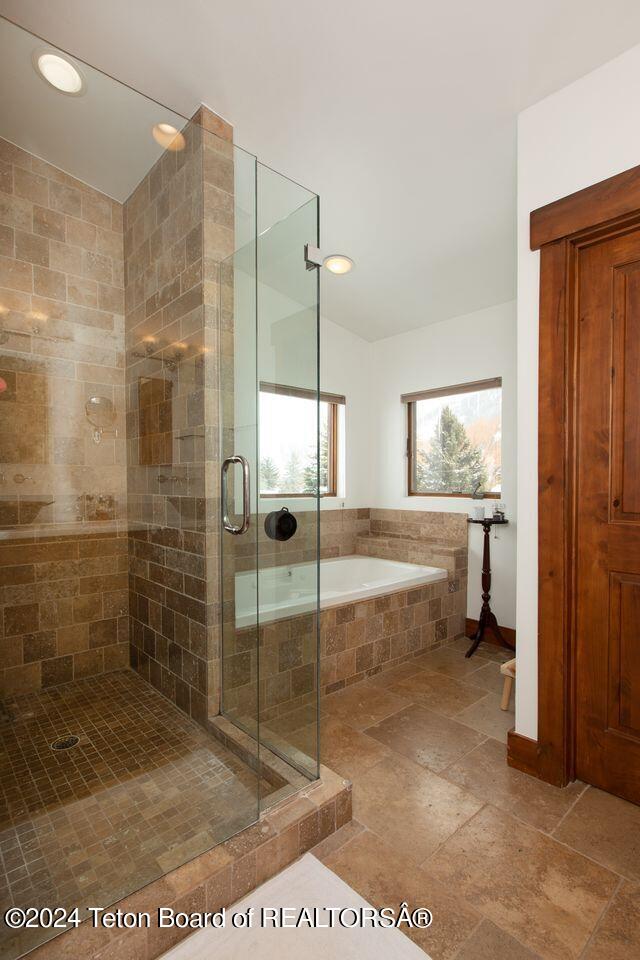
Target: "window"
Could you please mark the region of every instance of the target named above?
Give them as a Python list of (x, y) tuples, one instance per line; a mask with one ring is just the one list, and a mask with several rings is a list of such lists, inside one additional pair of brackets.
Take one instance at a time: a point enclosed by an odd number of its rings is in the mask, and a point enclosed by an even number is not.
[[(315, 496), (318, 479), (316, 436), (318, 407), (318, 395), (315, 391), (266, 383), (260, 383), (260, 497), (302, 497)], [(338, 449), (338, 410), (345, 402), (345, 397), (321, 393), (319, 407), (320, 431), (319, 454), (319, 494), (324, 497), (337, 495), (338, 477), (337, 453)]]
[(408, 407), (408, 494), (418, 496), (470, 496), (476, 488), (484, 492), (485, 496), (499, 498), (501, 491), (502, 472), (501, 459), (501, 419), (502, 385), (499, 378), (404, 395), (401, 399)]

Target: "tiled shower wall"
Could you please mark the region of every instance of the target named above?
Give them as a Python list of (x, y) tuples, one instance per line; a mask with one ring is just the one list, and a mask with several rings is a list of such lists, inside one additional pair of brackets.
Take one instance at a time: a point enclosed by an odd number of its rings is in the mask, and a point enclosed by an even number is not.
[[(0, 612), (2, 696), (29, 691), (123, 666), (127, 661), (127, 592), (125, 520), (124, 355), (122, 205), (7, 141), (0, 140), (0, 378), (0, 528)], [(114, 428), (97, 445), (84, 411), (87, 398), (98, 395), (111, 401), (115, 412)]]
[[(186, 150), (165, 153), (125, 204), (121, 205), (12, 145), (0, 140), (0, 306), (4, 334), (0, 349), (0, 374), (6, 386), (0, 393), (0, 455), (2, 459), (0, 571), (3, 688), (9, 695), (125, 666), (130, 621), (132, 665), (151, 683), (200, 722), (218, 711), (219, 690), (219, 406), (232, 396), (233, 336), (232, 282), (223, 285), (224, 317), (218, 318), (219, 265), (233, 250), (233, 160), (230, 128), (204, 110), (185, 130)], [(323, 510), (321, 528), (321, 557), (328, 558), (361, 553), (445, 566), (450, 574), (445, 616), (460, 618), (458, 598), (466, 589), (466, 523), (451, 514), (370, 510)], [(271, 717), (291, 698), (301, 703), (316, 687), (313, 626), (302, 620), (261, 637), (271, 673), (264, 673), (263, 705)], [(367, 635), (339, 650), (323, 639), (323, 691), (354, 678), (402, 654), (390, 617), (383, 636)], [(260, 563), (276, 565), (314, 560), (316, 551), (316, 514), (300, 512), (297, 537), (285, 545), (265, 539), (259, 516)], [(83, 407), (94, 394), (112, 400), (116, 416), (114, 430), (96, 444)], [(251, 681), (251, 662), (228, 649), (230, 690)], [(236, 571), (255, 566), (255, 540), (249, 537), (234, 543)], [(441, 619), (432, 603), (423, 627)], [(404, 613), (401, 632), (412, 629)], [(126, 343), (123, 299), (126, 277)], [(447, 621), (447, 636), (460, 625)], [(407, 634), (408, 652), (417, 639)], [(125, 409), (128, 469), (125, 465)]]
[(217, 261), (233, 251), (233, 165), (231, 129), (204, 110), (183, 131), (185, 149), (166, 152), (132, 194), (124, 207), (126, 302), (128, 491), (129, 497), (131, 650), (133, 668), (198, 722), (205, 722), (209, 712), (218, 712), (218, 578), (217, 574), (218, 474), (217, 391), (218, 379)]

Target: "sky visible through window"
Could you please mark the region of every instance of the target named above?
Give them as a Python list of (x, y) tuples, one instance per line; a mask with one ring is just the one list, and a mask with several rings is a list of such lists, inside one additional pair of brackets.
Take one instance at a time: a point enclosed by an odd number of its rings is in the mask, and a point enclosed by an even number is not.
[(501, 407), (502, 391), (499, 387), (418, 400), (415, 404), (416, 446), (414, 460), (414, 492), (471, 493), (479, 480), (485, 492), (500, 493), (502, 479), (501, 456)]
[[(317, 405), (316, 400), (260, 391), (260, 494), (315, 494), (316, 481), (317, 431)], [(327, 492), (328, 433), (329, 407), (328, 402), (320, 402), (320, 453), (321, 473), (320, 494)]]

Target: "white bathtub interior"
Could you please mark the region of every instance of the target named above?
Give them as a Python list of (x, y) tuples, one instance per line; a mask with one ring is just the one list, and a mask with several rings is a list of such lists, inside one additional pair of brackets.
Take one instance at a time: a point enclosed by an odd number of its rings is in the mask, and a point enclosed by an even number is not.
[[(365, 556), (353, 556), (322, 560), (320, 564), (320, 607), (323, 609), (447, 579), (447, 571), (442, 568)], [(315, 610), (317, 566), (314, 562), (264, 568), (263, 570), (238, 573), (235, 579), (236, 628), (254, 626), (256, 619), (256, 592), (258, 592), (258, 605), (260, 624)]]

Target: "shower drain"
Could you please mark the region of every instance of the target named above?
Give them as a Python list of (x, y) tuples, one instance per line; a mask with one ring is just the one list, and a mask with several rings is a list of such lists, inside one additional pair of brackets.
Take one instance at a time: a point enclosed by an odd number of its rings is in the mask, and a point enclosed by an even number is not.
[(58, 751), (63, 750), (67, 750), (75, 746), (79, 743), (79, 737), (73, 735), (69, 735), (64, 737), (60, 737), (54, 740), (51, 745), (51, 749)]

